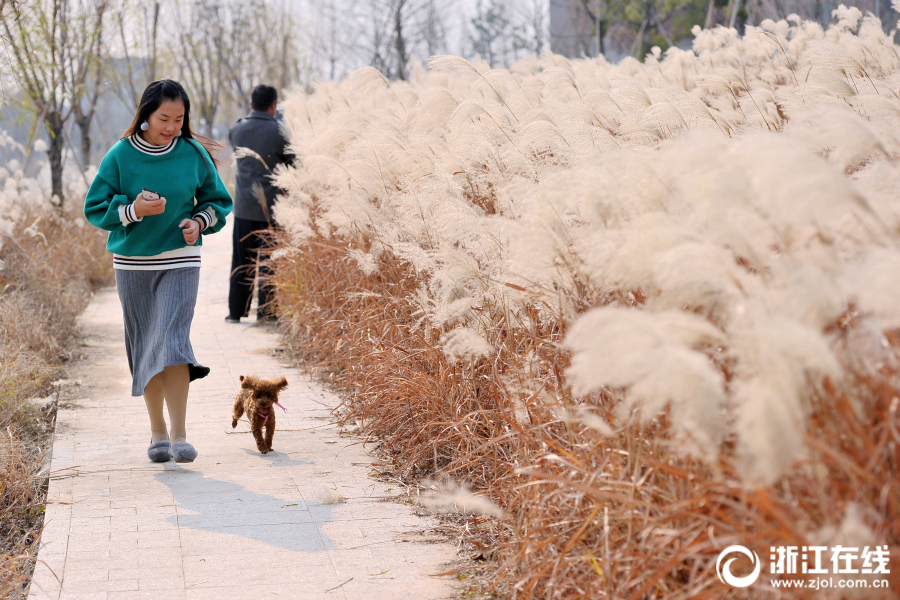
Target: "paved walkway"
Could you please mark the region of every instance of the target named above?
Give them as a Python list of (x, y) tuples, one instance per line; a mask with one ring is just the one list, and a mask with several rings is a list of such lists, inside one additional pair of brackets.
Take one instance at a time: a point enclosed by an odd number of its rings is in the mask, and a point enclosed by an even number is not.
[[(142, 399), (130, 397), (130, 377), (125, 356), (121, 310), (114, 288), (99, 291), (82, 317), (81, 328), (87, 339), (89, 365), (79, 376), (86, 393), (73, 407), (59, 410), (44, 535), (29, 599), (89, 600), (162, 599), (168, 600), (293, 598), (300, 599), (439, 599), (453, 596), (452, 584), (428, 574), (441, 573), (455, 556), (451, 545), (413, 541), (431, 522), (413, 514), (411, 507), (379, 499), (399, 491), (368, 476), (372, 459), (354, 439), (340, 436), (327, 418), (337, 399), (276, 358), (277, 335), (263, 327), (225, 324), (231, 228), (209, 238), (204, 248), (199, 299), (191, 335), (196, 355), (213, 373), (192, 385), (188, 409), (187, 437), (201, 452), (196, 462), (155, 464), (148, 461), (149, 425)], [(230, 411), (239, 386), (238, 375), (254, 373), (264, 377), (285, 374), (291, 386), (281, 396), (288, 413), (279, 412), (273, 454), (259, 455), (245, 420), (232, 432)]]

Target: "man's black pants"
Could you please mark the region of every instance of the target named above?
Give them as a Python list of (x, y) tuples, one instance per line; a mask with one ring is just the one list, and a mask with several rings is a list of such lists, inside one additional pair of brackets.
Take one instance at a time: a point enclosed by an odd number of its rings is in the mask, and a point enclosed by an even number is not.
[(266, 256), (259, 255), (270, 247), (269, 232), (269, 224), (265, 222), (235, 218), (233, 228), (233, 252), (229, 293), (229, 316), (236, 319), (248, 316), (253, 291), (254, 277), (259, 275), (257, 319), (265, 319), (275, 313), (270, 303), (273, 299), (272, 289), (267, 281), (270, 271)]

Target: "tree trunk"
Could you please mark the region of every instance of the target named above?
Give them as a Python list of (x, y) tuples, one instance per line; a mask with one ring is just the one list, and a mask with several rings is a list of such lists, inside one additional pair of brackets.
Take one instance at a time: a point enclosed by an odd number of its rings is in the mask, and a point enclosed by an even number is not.
[(733, 2), (732, 9), (730, 14), (729, 27), (734, 28), (736, 23), (737, 13), (739, 12), (742, 5), (742, 0), (734, 0)]
[(395, 21), (395, 47), (398, 55), (397, 76), (398, 80), (406, 80), (406, 67), (407, 59), (405, 41), (403, 37), (402, 24), (402, 12), (405, 4), (405, 0), (400, 0), (394, 15)]
[(715, 5), (714, 4), (714, 0), (709, 0), (707, 14), (704, 26), (704, 29), (709, 29), (712, 27), (714, 12)]
[(641, 51), (638, 58), (643, 62), (652, 45), (651, 25), (653, 5), (652, 0), (647, 0), (645, 7), (645, 20), (646, 26), (643, 32), (642, 47)]
[(77, 119), (76, 123), (80, 129), (81, 135), (82, 168), (86, 169), (91, 164), (91, 150), (92, 140), (90, 132), (91, 120), (89, 119)]
[(606, 18), (602, 19), (598, 18), (597, 26), (599, 29), (598, 37), (599, 41), (599, 52), (600, 56), (605, 56), (605, 45), (604, 40), (606, 33)]
[(199, 132), (206, 137), (212, 139), (212, 129), (217, 108), (210, 106), (204, 106), (201, 110), (202, 125)]
[(51, 192), (54, 197), (52, 201), (58, 209), (62, 210), (64, 202), (63, 193), (62, 172), (63, 168), (62, 157), (64, 140), (62, 119), (60, 114), (55, 111), (49, 111), (44, 118), (44, 124), (50, 139), (48, 151), (48, 157), (51, 173)]

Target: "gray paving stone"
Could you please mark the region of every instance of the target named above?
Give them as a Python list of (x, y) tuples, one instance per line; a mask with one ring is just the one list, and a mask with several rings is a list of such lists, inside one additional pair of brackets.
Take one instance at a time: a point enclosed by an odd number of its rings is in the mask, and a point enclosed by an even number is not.
[(185, 600), (185, 591), (182, 587), (173, 589), (159, 590), (144, 590), (115, 592), (111, 591), (106, 595), (107, 600)]
[(59, 600), (107, 600), (108, 597), (106, 591), (96, 592), (74, 592), (64, 591), (59, 596)]
[[(88, 369), (80, 375), (88, 395), (58, 413), (44, 533), (29, 600), (165, 600), (304, 598), (383, 600), (396, 598), (439, 599), (453, 595), (451, 583), (430, 576), (456, 557), (452, 545), (398, 543), (405, 533), (430, 526), (408, 507), (371, 498), (386, 495), (386, 487), (371, 480), (366, 469), (375, 461), (328, 422), (329, 409), (340, 401), (285, 363), (273, 351), (280, 342), (270, 327), (225, 324), (231, 229), (205, 240), (200, 292), (191, 335), (197, 360), (213, 369), (210, 376), (192, 385), (188, 411), (188, 437), (201, 453), (195, 463), (150, 463), (145, 456), (150, 431), (142, 398), (132, 398), (123, 340), (121, 309), (114, 288), (98, 291), (79, 322), (90, 358)], [(280, 400), (288, 412), (278, 412), (273, 454), (259, 455), (246, 421), (231, 429), (231, 409), (241, 375), (286, 376), (290, 384)], [(323, 503), (333, 490), (346, 499), (335, 504)]]

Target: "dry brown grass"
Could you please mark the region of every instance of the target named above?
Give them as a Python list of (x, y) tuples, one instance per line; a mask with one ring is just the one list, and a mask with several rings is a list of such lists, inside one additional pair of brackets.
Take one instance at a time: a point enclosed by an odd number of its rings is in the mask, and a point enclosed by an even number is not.
[[(757, 551), (768, 569), (769, 546), (813, 544), (813, 533), (839, 526), (850, 504), (859, 506), (865, 523), (892, 552), (891, 588), (865, 597), (898, 598), (900, 578), (900, 391), (891, 384), (897, 374), (884, 368), (876, 375), (857, 375), (851, 397), (828, 386), (816, 399), (807, 439), (811, 457), (772, 486), (749, 489), (742, 485), (728, 441), (715, 468), (679, 459), (670, 449), (665, 416), (644, 424), (616, 421), (612, 396), (573, 397), (563, 375), (569, 356), (558, 346), (567, 324), (560, 320), (545, 329), (510, 327), (507, 321), (518, 317), (503, 307), (478, 307), (493, 336), (494, 356), (473, 363), (449, 363), (438, 345), (441, 330), (413, 328), (418, 319), (411, 297), (422, 281), (406, 264), (383, 256), (376, 275), (363, 276), (346, 249), (366, 242), (317, 238), (305, 244), (301, 252), (277, 259), (274, 277), (285, 335), (297, 359), (345, 395), (343, 419), (362, 423), (364, 433), (378, 438), (393, 461), (393, 473), (408, 482), (447, 477), (464, 482), (499, 505), (507, 515), (502, 521), (473, 515), (458, 530), (480, 556), (495, 557), (485, 584), (498, 595), (515, 598), (659, 598), (822, 597), (823, 592), (765, 589), (762, 583), (742, 591), (721, 584), (714, 569), (718, 553), (729, 544), (741, 544)], [(616, 429), (607, 437), (565, 416), (576, 407), (587, 408)], [(584, 309), (603, 302), (586, 294), (571, 300)], [(854, 325), (850, 318), (834, 325), (844, 331)]]
[[(31, 209), (24, 216), (12, 239), (4, 236), (0, 259), (3, 268), (0, 272), (0, 598), (20, 598), (28, 585), (43, 521), (47, 480), (42, 470), (49, 466), (55, 410), (54, 402), (37, 404), (28, 400), (49, 395), (51, 382), (61, 374), (64, 364), (73, 359), (76, 318), (87, 304), (93, 288), (111, 282), (112, 272), (105, 250), (105, 234), (83, 223), (79, 227), (76, 214), (59, 215)], [(31, 236), (20, 232), (33, 223), (39, 216), (40, 220), (34, 229), (44, 235)]]

